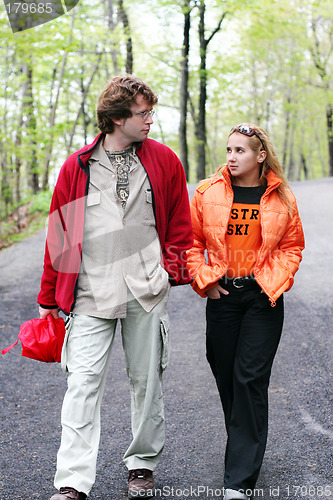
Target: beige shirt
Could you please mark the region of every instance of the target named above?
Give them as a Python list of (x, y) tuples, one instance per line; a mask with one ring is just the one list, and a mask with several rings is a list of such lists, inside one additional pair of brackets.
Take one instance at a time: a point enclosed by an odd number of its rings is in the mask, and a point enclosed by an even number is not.
[(77, 297), (73, 313), (90, 315), (103, 318), (121, 318), (126, 316), (126, 309), (128, 289), (148, 313), (162, 298), (169, 289), (168, 274), (163, 267), (160, 244), (155, 224), (151, 189), (147, 174), (135, 152), (135, 148), (123, 154), (131, 154), (131, 165), (129, 173), (129, 195), (124, 209), (116, 191), (116, 170), (112, 165), (101, 143), (98, 144), (90, 159), (90, 183), (87, 198), (81, 267), (78, 280)]

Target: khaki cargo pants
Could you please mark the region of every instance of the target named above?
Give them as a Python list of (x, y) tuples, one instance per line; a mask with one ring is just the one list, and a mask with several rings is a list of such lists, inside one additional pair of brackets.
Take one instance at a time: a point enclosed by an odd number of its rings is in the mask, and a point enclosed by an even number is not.
[[(64, 486), (69, 486), (88, 494), (95, 482), (96, 466), (100, 435), (100, 408), (106, 380), (108, 364), (116, 328), (117, 319), (103, 319), (82, 315), (71, 315), (67, 327), (67, 331), (62, 354), (62, 368), (68, 372), (68, 388), (64, 398), (61, 417), (62, 429), (61, 445), (57, 457), (57, 468), (54, 485), (58, 489)], [(127, 303), (127, 317), (121, 320), (121, 333), (131, 391), (131, 415), (133, 439), (124, 456), (124, 461), (128, 469), (146, 468), (153, 471), (158, 464), (165, 440), (164, 412), (162, 394), (162, 373), (168, 363), (168, 317), (167, 312), (168, 292), (148, 314), (135, 299)], [(106, 421), (103, 425), (111, 427), (112, 423)]]

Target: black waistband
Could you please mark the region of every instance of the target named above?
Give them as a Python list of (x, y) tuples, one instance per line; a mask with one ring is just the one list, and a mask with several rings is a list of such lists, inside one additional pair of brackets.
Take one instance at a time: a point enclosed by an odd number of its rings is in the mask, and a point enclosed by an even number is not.
[(219, 284), (223, 287), (223, 285), (231, 285), (235, 287), (236, 288), (242, 288), (246, 286), (253, 286), (257, 284), (254, 275), (249, 275), (251, 276), (240, 277), (230, 278), (225, 276), (219, 280)]

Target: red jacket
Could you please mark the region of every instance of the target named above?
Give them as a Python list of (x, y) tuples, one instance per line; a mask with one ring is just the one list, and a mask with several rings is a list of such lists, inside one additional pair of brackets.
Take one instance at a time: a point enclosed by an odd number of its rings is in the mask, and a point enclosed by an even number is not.
[[(257, 282), (270, 299), (272, 306), (282, 293), (290, 289), (294, 281), (294, 276), (299, 267), (302, 257), (301, 253), (304, 248), (304, 235), (294, 195), (289, 191), (289, 198), (293, 208), (293, 215), (289, 216), (287, 207), (281, 200), (277, 192), (277, 187), (281, 184), (281, 180), (271, 170), (267, 176), (267, 188), (261, 199), (260, 208), (262, 243), (253, 272)], [(206, 291), (214, 286), (225, 274), (228, 268), (228, 262), (225, 238), (233, 202), (233, 193), (229, 171), (227, 167), (223, 171), (223, 177), (215, 177), (199, 185), (191, 202), (191, 209), (194, 237), (193, 247), (187, 252), (188, 268), (194, 279), (192, 286), (199, 295), (206, 298)], [(208, 263), (205, 253), (207, 251)]]
[[(44, 260), (44, 270), (41, 281), (41, 290), (36, 301), (41, 305), (50, 308), (59, 307), (67, 314), (74, 308), (76, 293), (76, 284), (80, 268), (86, 198), (89, 186), (89, 168), (88, 161), (97, 143), (103, 138), (103, 134), (99, 134), (92, 144), (84, 147), (66, 160), (60, 171), (51, 202), (48, 230)], [(193, 240), (188, 195), (184, 170), (177, 156), (167, 146), (147, 138), (137, 149), (137, 153), (148, 175), (152, 190), (156, 226), (161, 246), (165, 268), (169, 274), (169, 280), (172, 285), (186, 284), (192, 281), (186, 267), (186, 250), (191, 247)]]

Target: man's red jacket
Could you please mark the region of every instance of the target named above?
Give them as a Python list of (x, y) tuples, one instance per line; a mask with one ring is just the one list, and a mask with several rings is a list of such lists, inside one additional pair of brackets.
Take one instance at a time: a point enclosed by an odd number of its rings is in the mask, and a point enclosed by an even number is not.
[[(80, 268), (86, 199), (89, 187), (89, 168), (88, 161), (98, 142), (103, 139), (103, 134), (99, 134), (92, 143), (73, 154), (66, 160), (60, 171), (51, 202), (44, 261), (44, 269), (41, 281), (41, 288), (36, 302), (45, 307), (50, 308), (60, 307), (67, 315), (73, 308), (75, 303), (77, 280)], [(181, 162), (170, 148), (152, 139), (146, 139), (136, 151), (148, 175), (153, 195), (153, 204), (157, 230), (163, 255), (164, 265), (172, 285), (186, 284), (192, 281), (186, 267), (186, 250), (192, 246), (193, 239), (188, 196), (185, 175)]]

